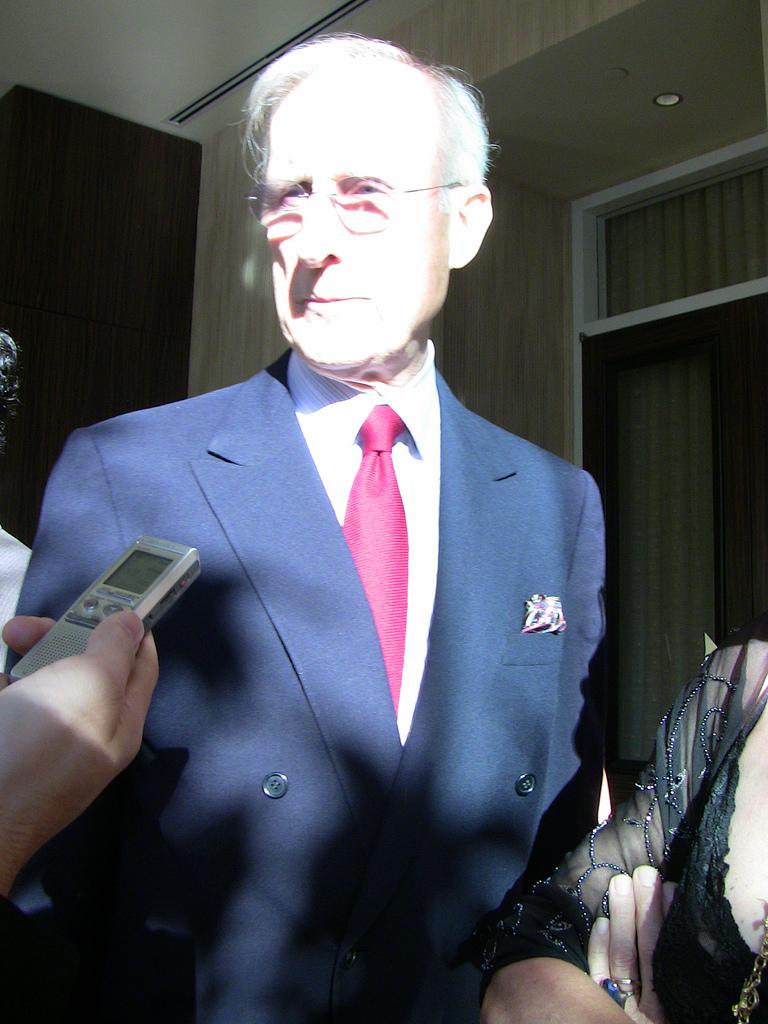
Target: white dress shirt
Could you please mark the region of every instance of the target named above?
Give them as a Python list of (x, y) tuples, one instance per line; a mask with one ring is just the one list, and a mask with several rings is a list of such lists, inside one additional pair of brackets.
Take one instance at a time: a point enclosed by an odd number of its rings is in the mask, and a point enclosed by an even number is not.
[[(30, 550), (18, 540), (0, 527), (0, 629), (15, 614), (18, 598), (30, 555)], [(0, 672), (4, 669), (7, 647), (0, 639)]]
[(435, 374), (433, 345), (429, 341), (426, 362), (416, 377), (404, 386), (375, 385), (371, 390), (360, 390), (316, 373), (293, 352), (288, 365), (288, 383), (302, 432), (340, 525), (342, 525), (351, 488), (363, 455), (357, 434), (375, 404), (387, 404), (397, 412), (408, 430), (394, 444), (392, 458), (406, 516), (409, 547), (407, 624), (402, 685), (396, 721), (402, 744), (409, 733), (424, 670), (436, 587), (439, 533), (440, 456), (440, 411)]

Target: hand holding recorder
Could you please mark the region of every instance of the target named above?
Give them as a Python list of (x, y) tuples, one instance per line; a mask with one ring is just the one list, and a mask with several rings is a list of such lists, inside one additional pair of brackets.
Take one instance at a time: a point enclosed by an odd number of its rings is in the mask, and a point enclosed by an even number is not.
[[(7, 896), (18, 872), (37, 849), (81, 813), (138, 751), (146, 716), (159, 672), (154, 640), (147, 632), (201, 571), (197, 550), (155, 538), (141, 537), (89, 589), (100, 590), (94, 604), (89, 603), (80, 629), (70, 619), (73, 608), (55, 625), (52, 620), (18, 616), (3, 628), (3, 639), (14, 652), (30, 657), (16, 664), (14, 685), (0, 672), (0, 896)], [(18, 348), (8, 332), (0, 328), (0, 454), (4, 447), (6, 418), (13, 414), (18, 398)], [(8, 975), (17, 986), (24, 944), (14, 943)], [(2, 1003), (5, 1021), (13, 986), (3, 986)], [(12, 577), (3, 576), (11, 596), (16, 597)], [(31, 1020), (29, 1005), (18, 1019)], [(8, 968), (8, 948), (3, 945), (4, 961)], [(23, 983), (19, 991), (25, 999)]]
[[(80, 814), (106, 786), (131, 761), (139, 749), (144, 722), (158, 674), (157, 657), (152, 634), (145, 635), (141, 620), (132, 612), (121, 612), (106, 619), (90, 633), (85, 652), (44, 667), (9, 686), (4, 676), (0, 693), (0, 894), (7, 895), (17, 873), (38, 848)], [(25, 653), (51, 629), (52, 620), (17, 616), (4, 627), (3, 638), (17, 653)]]
[(127, 548), (74, 602), (55, 624), (11, 670), (11, 680), (19, 679), (59, 659), (84, 653), (92, 630), (101, 622), (120, 611), (131, 610), (142, 620), (145, 631), (151, 630), (201, 573), (198, 549), (158, 538), (142, 535)]
[(15, 652), (25, 655), (12, 669), (12, 686), (2, 677), (0, 697), (0, 895), (7, 895), (19, 870), (44, 843), (78, 816), (137, 753), (158, 670), (154, 639), (146, 633), (200, 574), (198, 550), (154, 537), (141, 536), (83, 592), (58, 621), (18, 616), (6, 625), (2, 637)]

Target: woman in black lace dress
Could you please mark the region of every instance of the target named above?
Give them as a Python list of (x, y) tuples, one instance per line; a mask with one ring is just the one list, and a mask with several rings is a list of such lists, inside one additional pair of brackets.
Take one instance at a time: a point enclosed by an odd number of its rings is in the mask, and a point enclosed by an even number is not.
[(679, 883), (659, 935), (653, 957), (653, 980), (659, 1003), (646, 1018), (657, 1024), (723, 1024), (730, 1020), (768, 1021), (768, 967), (763, 1002), (738, 1016), (732, 1008), (757, 988), (768, 907), (768, 862), (765, 837), (768, 824), (768, 714), (762, 715), (768, 696), (768, 614), (730, 638), (703, 665), (696, 679), (684, 690), (659, 727), (653, 758), (637, 783), (634, 795), (572, 852), (550, 879), (540, 881), (522, 901), (511, 896), (485, 930), (482, 959), (488, 986), (483, 1006), (483, 1024), (627, 1022), (627, 1016), (587, 975), (586, 947), (594, 920), (608, 910), (607, 889), (612, 876), (630, 875), (641, 865), (657, 866), (662, 876)]

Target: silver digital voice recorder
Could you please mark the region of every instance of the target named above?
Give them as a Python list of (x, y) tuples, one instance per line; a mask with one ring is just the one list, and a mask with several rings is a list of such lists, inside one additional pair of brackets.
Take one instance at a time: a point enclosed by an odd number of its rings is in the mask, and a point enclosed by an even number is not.
[(105, 618), (119, 611), (132, 610), (142, 619), (146, 630), (151, 629), (200, 574), (200, 562), (198, 549), (148, 536), (141, 536), (99, 577), (80, 596), (50, 630), (11, 670), (11, 680), (21, 678), (58, 659), (83, 653), (92, 630)]

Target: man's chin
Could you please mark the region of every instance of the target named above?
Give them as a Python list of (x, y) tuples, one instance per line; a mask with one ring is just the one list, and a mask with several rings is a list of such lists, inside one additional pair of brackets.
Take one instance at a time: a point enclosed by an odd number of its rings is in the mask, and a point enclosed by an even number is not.
[(338, 325), (324, 324), (315, 324), (312, 331), (288, 330), (284, 332), (290, 345), (303, 360), (319, 373), (329, 376), (336, 376), (337, 372), (362, 366), (377, 358), (369, 346), (366, 351), (361, 351), (361, 338), (370, 341), (371, 335), (371, 326), (357, 326), (353, 330), (340, 331)]
[(405, 353), (399, 350), (393, 352), (375, 353), (345, 352), (337, 350), (332, 354), (326, 349), (320, 352), (292, 343), (293, 349), (313, 371), (322, 376), (336, 380), (359, 389), (367, 389), (379, 383), (390, 384), (400, 384), (405, 382), (417, 373), (423, 363), (423, 352), (410, 365)]
[(372, 375), (376, 379), (378, 364), (376, 359), (365, 360), (361, 361), (359, 354), (336, 353), (332, 356), (327, 352), (320, 353), (292, 344), (292, 349), (316, 374), (356, 386), (365, 386), (365, 380)]
[(314, 330), (294, 330), (299, 324), (283, 324), (285, 335), (292, 349), (318, 374), (356, 386), (366, 387), (378, 382), (389, 383), (404, 375), (408, 377), (422, 365), (426, 349), (426, 341), (394, 345), (385, 343), (383, 326), (380, 322), (374, 325), (368, 319), (365, 323), (346, 324), (343, 330), (336, 324), (315, 325)]

